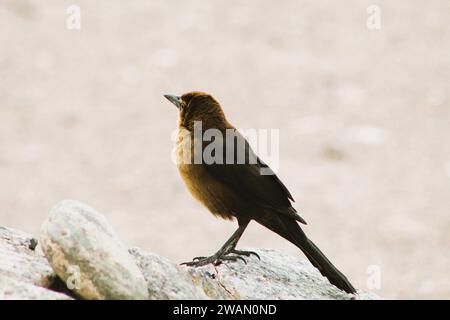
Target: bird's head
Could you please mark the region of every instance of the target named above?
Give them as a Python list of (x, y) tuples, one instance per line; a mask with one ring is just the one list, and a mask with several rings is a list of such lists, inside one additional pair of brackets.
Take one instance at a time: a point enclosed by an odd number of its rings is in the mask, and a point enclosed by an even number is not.
[(192, 130), (195, 121), (201, 121), (203, 129), (212, 128), (220, 128), (227, 125), (226, 119), (223, 111), (217, 100), (207, 93), (194, 91), (186, 93), (181, 96), (171, 95), (163, 95), (167, 99), (177, 107), (179, 111), (179, 126), (187, 129)]

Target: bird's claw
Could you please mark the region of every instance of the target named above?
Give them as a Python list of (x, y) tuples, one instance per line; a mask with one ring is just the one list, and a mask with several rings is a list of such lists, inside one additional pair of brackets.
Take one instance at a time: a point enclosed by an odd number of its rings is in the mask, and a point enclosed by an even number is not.
[(188, 262), (184, 262), (179, 265), (196, 266), (201, 266), (198, 264), (202, 261), (206, 260), (209, 257), (200, 256), (192, 258), (192, 261)]
[(203, 266), (208, 264), (212, 264), (216, 266), (220, 265), (222, 262), (227, 261), (235, 262), (240, 260), (247, 264), (247, 262), (242, 256), (250, 257), (252, 255), (256, 256), (260, 260), (261, 260), (260, 256), (255, 252), (232, 249), (220, 255), (215, 255), (208, 257), (201, 256), (193, 258), (193, 261), (181, 263), (181, 265), (185, 265), (194, 267), (198, 267)]
[(226, 255), (222, 257), (221, 258), (222, 261), (226, 260), (231, 261), (232, 261), (236, 262), (234, 261), (240, 260), (244, 262), (246, 265), (247, 263), (247, 261), (242, 257), (238, 255)]
[(199, 257), (194, 257), (192, 261), (197, 261), (206, 259), (208, 257), (202, 256), (197, 256)]
[(248, 257), (250, 257), (252, 255), (256, 256), (260, 261), (261, 259), (260, 257), (257, 253), (253, 251), (249, 251), (239, 250), (234, 249), (229, 252), (232, 253), (239, 255), (242, 255)]
[(198, 267), (203, 266), (208, 264), (212, 264), (217, 265), (217, 258), (214, 256), (210, 256), (212, 257), (195, 257), (192, 261), (188, 262), (181, 263), (181, 265), (184, 265), (194, 267)]

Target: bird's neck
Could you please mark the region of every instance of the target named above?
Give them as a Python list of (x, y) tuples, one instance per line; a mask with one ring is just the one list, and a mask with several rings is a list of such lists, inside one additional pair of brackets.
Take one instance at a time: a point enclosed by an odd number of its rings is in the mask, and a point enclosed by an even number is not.
[(203, 132), (209, 129), (217, 129), (221, 131), (225, 131), (227, 129), (235, 129), (225, 118), (221, 117), (210, 117), (207, 119), (202, 119), (191, 121), (188, 123), (183, 122), (181, 118), (179, 121), (178, 124), (179, 129), (184, 129), (193, 132), (197, 127), (197, 130), (201, 130)]

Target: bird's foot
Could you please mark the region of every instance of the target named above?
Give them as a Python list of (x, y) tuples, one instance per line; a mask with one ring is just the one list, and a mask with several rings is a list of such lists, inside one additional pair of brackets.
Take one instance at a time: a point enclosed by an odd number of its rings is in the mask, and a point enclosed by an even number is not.
[(219, 252), (209, 257), (205, 257), (201, 256), (199, 257), (195, 257), (191, 262), (187, 262), (180, 264), (183, 265), (198, 267), (203, 266), (208, 264), (219, 265), (225, 261), (230, 261), (234, 262), (240, 260), (246, 264), (247, 262), (242, 256), (248, 257), (254, 254), (259, 260), (260, 258), (257, 253), (250, 251), (244, 251), (231, 249), (223, 253)]
[(260, 256), (255, 252), (254, 251), (250, 251), (238, 250), (234, 249), (229, 252), (238, 255), (244, 255), (242, 256), (250, 257), (252, 255), (256, 256), (259, 260), (261, 260)]
[(196, 267), (204, 266), (209, 264), (218, 265), (225, 261), (235, 261), (240, 260), (246, 263), (246, 260), (240, 256), (238, 255), (234, 255), (224, 254), (220, 256), (219, 255), (215, 255), (208, 257), (195, 257), (192, 261), (183, 263), (180, 265), (185, 265), (189, 266)]

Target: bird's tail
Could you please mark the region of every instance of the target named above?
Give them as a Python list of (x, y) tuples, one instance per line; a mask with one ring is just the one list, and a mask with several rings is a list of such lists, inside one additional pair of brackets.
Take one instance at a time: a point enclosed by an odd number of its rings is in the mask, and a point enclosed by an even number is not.
[(356, 293), (356, 291), (345, 275), (340, 272), (311, 240), (309, 240), (303, 231), (295, 220), (291, 218), (272, 214), (256, 221), (278, 234), (298, 247), (305, 254), (308, 259), (320, 272), (324, 276), (334, 285), (338, 288), (348, 293)]

